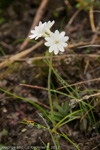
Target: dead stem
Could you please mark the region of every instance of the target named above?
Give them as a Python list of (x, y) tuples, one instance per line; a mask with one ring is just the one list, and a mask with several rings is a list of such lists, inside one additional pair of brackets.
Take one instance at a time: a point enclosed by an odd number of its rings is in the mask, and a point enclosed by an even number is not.
[[(89, 15), (91, 28), (94, 33), (96, 30), (95, 24), (94, 21), (93, 9), (93, 5), (91, 5), (90, 8)], [(94, 0), (90, 0), (93, 2), (94, 2)]]
[(64, 89), (62, 88), (74, 86), (86, 83), (91, 82), (92, 82), (100, 80), (100, 78), (96, 78), (94, 79), (83, 81), (69, 85), (55, 89), (57, 90)]
[(41, 40), (41, 41), (37, 43), (37, 44), (30, 48), (19, 53), (15, 55), (10, 57), (10, 58), (6, 60), (1, 63), (0, 64), (0, 69), (1, 69), (9, 65), (9, 64), (14, 62), (18, 59), (20, 59), (28, 54), (40, 46), (44, 43), (44, 40)]

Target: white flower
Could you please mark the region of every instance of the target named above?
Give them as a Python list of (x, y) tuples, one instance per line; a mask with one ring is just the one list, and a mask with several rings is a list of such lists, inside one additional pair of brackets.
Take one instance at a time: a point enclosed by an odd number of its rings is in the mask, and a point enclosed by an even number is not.
[(54, 54), (57, 55), (59, 51), (64, 52), (64, 47), (67, 47), (69, 45), (65, 42), (70, 38), (67, 36), (65, 36), (65, 32), (61, 32), (61, 34), (57, 29), (54, 33), (52, 32), (51, 32), (49, 37), (45, 37), (45, 40), (48, 41), (44, 44), (47, 46), (49, 46), (49, 52), (52, 53), (50, 52), (54, 51)]
[(44, 28), (45, 22), (43, 25), (42, 22), (39, 22), (39, 26), (37, 26), (36, 25), (35, 30), (31, 30), (32, 35), (29, 36), (30, 39), (34, 39), (32, 38), (38, 39), (40, 36), (41, 38), (44, 32)]
[(50, 22), (52, 21), (50, 21), (43, 23), (40, 21), (38, 26), (35, 27), (35, 30), (31, 30), (32, 35), (29, 36), (30, 40), (31, 39), (35, 38), (35, 40), (39, 38), (39, 37), (46, 36), (47, 32), (49, 34), (50, 33), (50, 29), (54, 23), (54, 21)]
[(45, 25), (45, 33), (51, 34), (50, 33), (50, 29), (53, 25), (55, 22), (55, 21), (50, 22), (52, 21), (48, 21)]

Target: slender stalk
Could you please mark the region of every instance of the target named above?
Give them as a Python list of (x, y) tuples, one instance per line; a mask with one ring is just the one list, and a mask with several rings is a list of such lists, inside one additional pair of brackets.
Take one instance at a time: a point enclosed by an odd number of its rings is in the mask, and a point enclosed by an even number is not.
[(73, 145), (78, 149), (76, 150), (80, 150), (76, 144), (74, 143), (62, 132), (61, 136), (62, 136), (66, 139)]
[[(52, 117), (53, 124), (54, 130), (55, 128), (55, 123), (54, 116), (53, 105), (51, 97), (51, 77), (52, 63), (52, 59), (53, 53), (51, 53), (49, 66), (49, 70), (48, 81), (48, 90), (49, 100), (51, 111), (51, 119)], [(55, 149), (60, 150), (60, 146), (57, 135), (55, 132), (56, 141), (57, 141), (58, 148)]]
[(53, 53), (51, 53), (49, 66), (49, 70), (48, 81), (48, 90), (49, 100), (51, 111), (52, 117), (51, 115), (53, 122), (53, 126), (55, 126), (54, 113), (53, 109), (53, 105), (51, 97), (51, 73), (52, 63), (52, 59)]

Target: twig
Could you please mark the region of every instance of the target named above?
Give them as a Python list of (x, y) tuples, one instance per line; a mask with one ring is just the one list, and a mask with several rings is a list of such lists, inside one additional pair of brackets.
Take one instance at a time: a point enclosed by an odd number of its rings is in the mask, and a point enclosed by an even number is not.
[(79, 48), (91, 47), (100, 47), (100, 45), (87, 45), (78, 47)]
[[(78, 102), (89, 99), (89, 98), (100, 95), (100, 93), (96, 93), (96, 94), (89, 95), (85, 95), (83, 98), (79, 99), (75, 99), (76, 101), (77, 102)], [(99, 102), (100, 102), (100, 101), (99, 100)]]
[(82, 84), (95, 81), (100, 80), (100, 78), (96, 78), (94, 79), (83, 81), (69, 85), (55, 89), (57, 90), (64, 89), (62, 88), (69, 87)]
[(40, 89), (48, 91), (48, 88), (46, 88), (39, 86), (31, 85), (25, 84), (21, 84), (19, 85), (24, 86), (32, 88)]
[[(1, 69), (9, 65), (9, 64), (14, 62), (15, 61), (26, 61), (26, 59), (22, 59), (22, 58), (32, 51), (34, 50), (43, 44), (44, 42), (42, 39), (39, 43), (32, 47), (26, 50), (24, 50), (24, 51), (19, 53), (14, 56), (12, 56), (6, 60), (5, 59), (3, 56), (3, 60), (1, 57), (0, 61), (4, 60), (4, 61), (0, 63), (0, 69)], [(73, 44), (69, 44), (68, 48), (73, 48), (81, 45), (85, 45), (85, 46), (82, 46), (78, 48), (90, 46), (95, 46), (93, 47), (98, 46), (99, 48), (99, 45), (87, 45), (85, 44), (91, 44), (89, 42), (85, 43), (87, 42), (83, 43), (85, 42), (81, 42), (79, 43), (71, 45)], [(76, 57), (72, 54), (66, 54), (68, 55), (63, 55), (53, 56), (53, 59), (60, 59), (68, 57)], [(99, 57), (100, 57), (100, 55), (98, 54), (88, 54), (86, 55), (85, 56), (92, 58)], [(37, 57), (31, 59), (34, 60), (38, 60), (42, 59), (49, 58), (49, 56), (44, 56), (42, 57)], [(76, 54), (80, 57), (83, 57), (84, 55), (85, 54)], [(32, 58), (30, 58), (28, 58), (30, 59)]]
[[(91, 28), (94, 33), (96, 30), (95, 24), (94, 21), (93, 9), (93, 5), (91, 5), (90, 8), (89, 15)], [(93, 2), (95, 0), (90, 0)]]
[(65, 5), (70, 9), (72, 9), (72, 7), (68, 0), (64, 0)]
[(93, 37), (91, 43), (92, 45), (94, 43), (97, 37), (100, 27), (100, 22), (99, 20), (98, 26), (96, 28), (96, 32)]
[[(80, 57), (84, 57), (93, 58), (100, 57), (100, 54), (96, 54), (92, 53), (93, 54), (77, 54), (77, 52), (75, 56), (74, 54), (67, 54), (63, 55), (53, 56), (53, 60), (60, 60), (66, 58), (72, 57), (76, 57), (76, 55), (80, 58)], [(16, 61), (22, 61), (20, 62), (25, 61), (29, 61), (27, 60), (31, 61), (38, 60), (47, 59), (51, 58), (48, 56), (39, 56), (41, 57), (27, 58), (17, 58)], [(4, 58), (0, 58), (0, 61), (5, 61), (6, 58), (2, 57)]]
[(70, 19), (67, 25), (68, 28), (72, 23), (76, 17), (80, 12), (81, 11), (83, 10), (84, 6), (82, 7), (80, 7), (74, 14)]
[(100, 144), (96, 145), (92, 150), (98, 150), (96, 149), (100, 147), (97, 146), (100, 146)]
[(0, 41), (0, 44), (6, 48), (11, 49), (9, 45), (6, 43), (2, 41)]
[(77, 47), (82, 45), (85, 46), (83, 45), (87, 46), (86, 45), (91, 43), (89, 42), (82, 42), (81, 40), (81, 42), (74, 44), (70, 44), (69, 43), (68, 48), (72, 48)]
[[(33, 30), (36, 25), (38, 25), (38, 24), (42, 17), (44, 13), (44, 11), (48, 2), (48, 0), (42, 0), (42, 1), (38, 10), (33, 21), (32, 25), (30, 29), (31, 30)], [(30, 30), (29, 32), (25, 40), (21, 46), (20, 48), (21, 50), (25, 49), (29, 42), (29, 40)]]
[(7, 60), (6, 60), (1, 63), (0, 64), (0, 69), (1, 69), (9, 65), (9, 64), (14, 62), (18, 59), (20, 59), (28, 54), (43, 44), (44, 42), (42, 39), (41, 41), (37, 43), (37, 44), (30, 48), (26, 50), (24, 50), (24, 51), (17, 54), (11, 57)]
[(86, 60), (86, 66), (85, 64), (84, 74), (85, 74), (89, 65), (89, 60)]

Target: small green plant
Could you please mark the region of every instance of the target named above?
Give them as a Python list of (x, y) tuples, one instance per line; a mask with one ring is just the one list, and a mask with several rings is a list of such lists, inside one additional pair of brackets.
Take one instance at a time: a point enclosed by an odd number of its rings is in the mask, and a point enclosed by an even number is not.
[(54, 111), (54, 117), (56, 121), (59, 121), (70, 113), (70, 109), (69, 102), (67, 100), (66, 102), (61, 105), (63, 106), (61, 106), (57, 103), (56, 102), (55, 106), (57, 110), (58, 111)]
[[(66, 102), (61, 105), (63, 106), (61, 106), (57, 103), (55, 103), (55, 108), (58, 110), (54, 111), (54, 117), (55, 121), (59, 122), (60, 121), (65, 117), (69, 115), (70, 114), (71, 116), (70, 109), (71, 111), (69, 104), (69, 103), (67, 100)], [(69, 119), (71, 122), (70, 118), (74, 118), (73, 119), (73, 120), (79, 118), (80, 118), (80, 114), (76, 114), (72, 116), (70, 117), (70, 115), (67, 121), (69, 122)], [(51, 111), (49, 116), (52, 121), (51, 117)]]
[[(29, 124), (33, 126), (37, 126), (39, 128), (48, 130), (50, 133), (56, 150), (60, 150), (60, 144), (58, 139), (58, 135), (59, 135), (65, 138), (70, 142), (79, 150), (75, 143), (73, 143), (62, 131), (61, 133), (57, 132), (57, 129), (71, 121), (82, 118), (83, 124), (85, 128), (84, 121), (84, 111), (88, 117), (90, 124), (95, 123), (95, 118), (92, 109), (93, 109), (88, 100), (88, 98), (86, 102), (81, 100), (81, 98), (79, 92), (80, 92), (77, 87), (78, 86), (70, 86), (55, 70), (52, 65), (53, 61), (52, 62), (53, 55), (53, 51), (56, 56), (59, 52), (59, 51), (63, 52), (64, 51), (64, 47), (68, 46), (67, 45), (66, 41), (68, 40), (68, 36), (65, 36), (65, 32), (61, 32), (61, 34), (57, 29), (54, 33), (50, 31), (51, 26), (54, 24), (54, 21), (45, 23), (40, 22), (38, 26), (33, 30), (31, 31), (32, 35), (30, 35), (31, 40), (33, 38), (37, 39), (40, 37), (45, 37), (46, 42), (45, 45), (49, 47), (50, 56), (50, 60), (47, 59), (46, 62), (47, 63), (49, 67), (48, 82), (48, 88), (41, 88), (48, 91), (49, 101), (51, 111), (49, 112), (44, 109), (37, 104), (24, 98), (17, 96), (13, 94), (2, 89), (0, 89), (0, 90), (17, 98), (21, 99), (30, 103), (34, 106), (39, 110), (41, 111), (45, 118), (49, 120), (53, 125), (53, 129), (50, 129), (48, 126), (46, 127), (33, 121), (30, 121), (26, 120), (20, 123)], [(75, 111), (69, 104), (69, 101), (67, 101), (60, 106), (58, 101), (57, 98), (57, 93), (64, 95), (73, 100), (77, 100), (80, 107), (79, 109)], [(58, 91), (60, 90), (55, 90), (51, 80), (51, 75), (52, 71), (56, 77), (66, 91), (65, 93)], [(56, 97), (56, 101), (55, 105), (54, 105), (51, 95), (51, 91), (52, 92), (54, 93)], [(54, 109), (54, 106), (56, 107), (55, 108), (57, 109)], [(89, 108), (89, 112), (88, 110)], [(55, 135), (55, 139), (54, 137)]]

